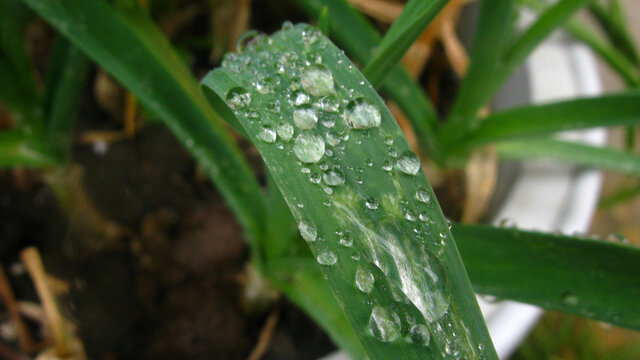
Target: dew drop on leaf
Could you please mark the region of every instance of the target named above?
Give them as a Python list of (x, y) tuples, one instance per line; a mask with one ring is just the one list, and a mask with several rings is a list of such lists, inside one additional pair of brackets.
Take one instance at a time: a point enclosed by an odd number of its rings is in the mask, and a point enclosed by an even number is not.
[(361, 97), (349, 102), (346, 107), (344, 114), (345, 121), (354, 129), (366, 129), (380, 126), (381, 122), (381, 114), (378, 108), (371, 100)]
[(343, 172), (339, 169), (334, 167), (330, 169), (323, 174), (323, 179), (326, 184), (330, 186), (338, 186), (344, 184), (345, 180), (345, 177)]
[(296, 137), (293, 149), (295, 154), (300, 161), (304, 163), (316, 163), (323, 157), (325, 149), (325, 143), (321, 136), (319, 136), (307, 131), (302, 133)]
[(309, 103), (310, 99), (309, 95), (304, 91), (302, 90), (295, 90), (291, 95), (291, 101), (293, 105), (298, 106), (304, 105)]
[(315, 127), (318, 121), (317, 115), (314, 109), (306, 105), (294, 110), (293, 115), (293, 121), (297, 127), (303, 130), (309, 130)]
[(299, 221), (298, 228), (303, 239), (308, 242), (314, 242), (317, 238), (317, 228), (312, 224), (303, 221)]
[(329, 95), (321, 98), (314, 102), (313, 106), (318, 109), (331, 113), (335, 113), (339, 111), (339, 102), (336, 97), (332, 96), (333, 95)]
[(245, 88), (241, 87), (234, 87), (229, 90), (226, 96), (226, 103), (234, 110), (239, 110), (245, 108), (251, 104), (251, 95)]
[(427, 327), (423, 324), (419, 324), (411, 327), (410, 336), (413, 342), (418, 345), (423, 346), (428, 346), (430, 341), (430, 334)]
[(333, 252), (329, 251), (323, 251), (317, 256), (317, 260), (319, 264), (324, 265), (333, 265), (337, 262), (337, 258), (335, 254)]
[(425, 203), (429, 203), (430, 199), (430, 197), (429, 193), (426, 189), (422, 188), (419, 188), (416, 192), (416, 199), (420, 202)]
[(271, 92), (273, 87), (273, 81), (270, 77), (267, 77), (260, 79), (255, 85), (256, 90), (262, 94), (267, 94)]
[(365, 293), (370, 293), (373, 289), (375, 281), (374, 275), (366, 269), (359, 267), (356, 272), (355, 277), (355, 283), (357, 288), (361, 291)]
[(334, 91), (334, 81), (333, 76), (329, 69), (320, 64), (313, 64), (305, 69), (301, 74), (301, 84), (304, 90), (314, 96), (323, 96), (332, 94)]
[(277, 134), (283, 141), (288, 142), (290, 141), (293, 136), (294, 132), (294, 127), (289, 123), (281, 123), (277, 128)]
[(373, 336), (377, 339), (383, 342), (390, 342), (396, 339), (401, 334), (401, 324), (398, 315), (393, 312), (389, 312), (384, 308), (380, 306), (374, 306), (371, 313), (369, 321), (369, 327)]
[(262, 126), (257, 136), (261, 140), (267, 143), (274, 143), (277, 137), (276, 131), (272, 127), (268, 125), (263, 125), (265, 126)]
[(403, 154), (397, 161), (398, 169), (404, 173), (411, 175), (415, 175), (419, 171), (420, 167), (420, 163), (419, 159), (415, 153), (410, 151)]

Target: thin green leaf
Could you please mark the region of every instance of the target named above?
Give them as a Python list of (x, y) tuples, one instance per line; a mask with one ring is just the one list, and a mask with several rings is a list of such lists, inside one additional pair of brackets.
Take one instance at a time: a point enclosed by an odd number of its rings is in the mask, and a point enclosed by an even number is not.
[(634, 43), (629, 34), (624, 22), (623, 18), (619, 16), (620, 8), (616, 1), (611, 1), (611, 5), (613, 8), (613, 13), (607, 9), (598, 1), (593, 1), (589, 7), (590, 13), (592, 14), (606, 34), (610, 42), (626, 56), (631, 61), (637, 64), (640, 64), (640, 58), (636, 49)]
[(380, 43), (373, 57), (366, 65), (362, 72), (367, 78), (373, 86), (377, 88), (381, 86), (389, 72), (397, 63), (429, 24), (450, 0), (411, 0), (404, 7), (402, 12), (389, 29)]
[[(163, 35), (138, 7), (135, 1), (115, 1), (116, 5), (110, 5), (104, 0), (74, 2), (72, 7), (63, 0), (40, 1), (35, 0), (24, 1), (55, 27), (76, 46), (98, 63), (131, 91), (146, 106), (156, 113), (183, 143), (205, 169), (247, 232), (255, 249), (259, 249), (257, 243), (263, 234), (264, 205), (261, 189), (249, 166), (220, 120), (199, 91), (194, 78)], [(258, 256), (260, 251), (253, 251)]]
[[(267, 41), (256, 41), (240, 55), (249, 57), (248, 63), (240, 59), (208, 74), (203, 81), (203, 89), (226, 99), (259, 151), (291, 210), (314, 256), (320, 264), (335, 297), (371, 359), (437, 359), (446, 356), (445, 349), (458, 352), (461, 357), (495, 359), (495, 353), (446, 222), (425, 177), (419, 170), (419, 164), (383, 101), (341, 51), (317, 30), (307, 25), (300, 25), (275, 34)], [(287, 94), (292, 92), (299, 86), (312, 97), (308, 104), (298, 108)], [(257, 90), (253, 83), (264, 78), (273, 79), (271, 91)], [(300, 68), (297, 61), (285, 61), (293, 56), (320, 61)], [(279, 114), (269, 111), (269, 103), (277, 99), (281, 104)], [(327, 96), (333, 97), (339, 107), (326, 106)], [(425, 346), (427, 330), (431, 334), (429, 346)]]
[(634, 198), (640, 194), (640, 182), (637, 184), (629, 187), (622, 187), (616, 190), (616, 192), (608, 196), (601, 199), (598, 206), (601, 209), (609, 208), (630, 200)]
[(76, 120), (76, 115), (81, 96), (85, 90), (84, 86), (90, 63), (89, 59), (76, 48), (63, 39), (58, 39), (54, 53), (54, 56), (50, 65), (45, 96), (45, 116), (47, 123), (47, 142), (52, 151), (63, 159), (68, 157), (73, 130)]
[(5, 130), (0, 132), (0, 168), (11, 167), (46, 167), (59, 165), (56, 159), (50, 156), (38, 146), (32, 143), (30, 138), (20, 131), (14, 130)]
[[(408, 75), (401, 65), (397, 65), (391, 70), (383, 88), (402, 110), (412, 125), (422, 148), (435, 161), (441, 161), (444, 156), (441, 152), (435, 134), (439, 122), (438, 117), (429, 99), (420, 85)], [(313, 16), (317, 15), (325, 6), (329, 8), (331, 14), (329, 18), (332, 38), (346, 50), (354, 60), (365, 65), (370, 59), (380, 41), (381, 37), (377, 30), (359, 13), (344, 0), (295, 0), (303, 9)]]
[(472, 47), (470, 53), (470, 62), (468, 71), (462, 83), (446, 124), (442, 130), (441, 137), (443, 143), (451, 145), (454, 141), (465, 134), (473, 124), (481, 107), (486, 104), (493, 95), (493, 81), (500, 65), (506, 42), (511, 31), (511, 18), (513, 10), (513, 0), (480, 0), (479, 16)]
[(330, 36), (330, 32), (329, 13), (329, 9), (326, 5), (321, 11), (319, 16), (318, 17), (318, 28), (328, 37)]
[(473, 131), (472, 135), (463, 141), (464, 146), (472, 146), (511, 139), (547, 134), (559, 131), (597, 127), (607, 127), (640, 124), (640, 92), (631, 92), (590, 98), (584, 98), (541, 105), (532, 105), (515, 108), (491, 114), (482, 121), (478, 128)]
[(640, 313), (637, 308), (640, 295), (640, 277), (636, 275), (640, 260), (640, 248), (613, 242), (539, 233), (486, 226), (472, 226), (455, 224), (452, 231), (469, 272), (474, 288), (478, 293), (525, 302), (546, 308), (579, 315), (634, 329), (640, 330)]
[(512, 159), (529, 159), (544, 158), (556, 160), (584, 166), (595, 167), (633, 175), (640, 176), (640, 157), (634, 154), (610, 148), (603, 148), (579, 143), (548, 139), (535, 139), (531, 140), (522, 140), (503, 142), (497, 144), (497, 150), (500, 157)]

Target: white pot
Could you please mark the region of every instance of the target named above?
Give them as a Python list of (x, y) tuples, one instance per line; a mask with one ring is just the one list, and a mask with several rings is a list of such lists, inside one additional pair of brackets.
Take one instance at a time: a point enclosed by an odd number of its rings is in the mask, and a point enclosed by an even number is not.
[[(500, 205), (492, 218), (494, 225), (505, 219), (516, 224), (519, 228), (549, 232), (559, 231), (568, 234), (587, 232), (596, 207), (600, 192), (601, 176), (598, 171), (549, 161), (529, 161), (515, 166), (502, 166), (500, 182), (507, 182), (508, 191), (498, 194)], [(557, 32), (537, 48), (524, 65), (505, 85), (493, 103), (493, 109), (506, 108), (526, 103), (541, 103), (577, 97), (601, 94), (601, 86), (595, 60), (590, 50), (572, 40), (565, 33)], [(517, 348), (534, 326), (544, 311), (535, 306), (509, 301), (492, 303), (478, 297), (479, 302), (495, 347), (500, 358), (507, 359)], [(606, 143), (606, 131), (602, 129), (566, 133), (561, 136), (598, 145)], [(347, 356), (341, 352), (335, 352), (322, 360), (348, 360)]]

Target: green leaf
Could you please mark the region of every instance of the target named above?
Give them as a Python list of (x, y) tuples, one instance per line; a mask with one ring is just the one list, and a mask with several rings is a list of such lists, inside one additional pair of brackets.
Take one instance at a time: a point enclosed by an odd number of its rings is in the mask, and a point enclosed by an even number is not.
[[(396, 65), (390, 72), (383, 88), (402, 110), (412, 125), (422, 148), (435, 161), (441, 161), (443, 157), (435, 133), (440, 121), (429, 99), (420, 85), (408, 75), (401, 65)], [(365, 65), (371, 58), (381, 38), (377, 30), (359, 13), (344, 0), (295, 0), (303, 9), (313, 16), (317, 15), (325, 6), (329, 8), (331, 14), (329, 18), (332, 38), (347, 51), (354, 60)]]
[(47, 129), (47, 142), (52, 151), (63, 159), (68, 157), (73, 130), (76, 120), (78, 106), (85, 89), (85, 82), (90, 63), (89, 59), (76, 48), (63, 39), (58, 39), (52, 60), (49, 66), (45, 95), (45, 114)]
[(74, 2), (72, 7), (63, 0), (40, 1), (36, 0), (24, 0), (28, 5), (56, 28), (76, 46), (99, 64), (125, 86), (146, 106), (156, 113), (181, 141), (205, 169), (249, 235), (249, 239), (257, 250), (262, 235), (264, 207), (261, 189), (249, 166), (223, 124), (199, 91), (195, 80), (162, 33), (138, 7), (135, 1), (116, 1), (114, 6), (102, 0)]
[(640, 330), (640, 313), (637, 308), (640, 295), (640, 277), (636, 274), (640, 260), (640, 248), (607, 241), (547, 234), (486, 226), (472, 226), (455, 224), (452, 230), (475, 290), (479, 293), (525, 302), (543, 307), (600, 320), (621, 326)]
[(612, 44), (623, 53), (631, 61), (637, 64), (640, 64), (640, 58), (623, 19), (620, 15), (621, 10), (620, 5), (617, 1), (610, 1), (613, 12), (611, 12), (600, 3), (595, 1), (590, 4), (589, 8), (590, 12), (598, 22)]
[(362, 72), (374, 87), (378, 88), (383, 82), (389, 72), (398, 62), (415, 41), (441, 10), (450, 0), (411, 0), (404, 7), (402, 12), (389, 29), (380, 43), (373, 57), (367, 64)]
[(326, 5), (321, 11), (319, 16), (318, 17), (318, 27), (328, 38), (330, 35), (329, 14), (329, 9)]
[(0, 168), (13, 167), (45, 167), (58, 165), (57, 160), (48, 155), (45, 151), (42, 150), (43, 147), (33, 143), (30, 138), (20, 131), (14, 130), (5, 130), (0, 132)]
[(638, 184), (631, 186), (626, 187), (622, 187), (616, 190), (616, 192), (601, 199), (598, 206), (601, 209), (609, 208), (617, 205), (623, 202), (629, 201), (639, 195), (640, 195), (640, 181)]
[(527, 159), (546, 158), (574, 164), (605, 169), (637, 176), (640, 176), (640, 157), (634, 154), (610, 148), (603, 148), (579, 143), (548, 139), (534, 139), (532, 140), (520, 140), (504, 142), (497, 144), (497, 150), (500, 157), (511, 159)]
[[(262, 41), (258, 38), (240, 54), (227, 56), (224, 68), (214, 70), (203, 79), (203, 90), (213, 92), (228, 103), (257, 147), (296, 220), (300, 229), (348, 320), (371, 359), (407, 359), (444, 358), (446, 349), (467, 358), (496, 358), (492, 345), (446, 222), (425, 177), (421, 172), (418, 158), (410, 149), (399, 128), (382, 100), (346, 56), (317, 30), (307, 25), (299, 25), (280, 32)], [(276, 99), (281, 103), (277, 114), (269, 110)], [(425, 347), (427, 332), (430, 332), (430, 345)], [(301, 89), (310, 99), (298, 96)], [(306, 64), (295, 59), (307, 59)], [(257, 84), (272, 84), (266, 88)]]
[(505, 45), (511, 31), (511, 20), (513, 9), (513, 0), (480, 0), (479, 16), (472, 47), (470, 51), (470, 62), (468, 71), (462, 83), (448, 119), (442, 130), (441, 139), (445, 146), (450, 145), (457, 139), (465, 135), (474, 124), (479, 110), (485, 105), (494, 94), (493, 85), (494, 78), (500, 66)]
[(607, 127), (640, 124), (640, 92), (629, 92), (590, 98), (584, 98), (539, 105), (532, 105), (515, 108), (492, 114), (485, 118), (469, 137), (461, 142), (461, 146), (470, 147), (493, 142), (552, 133), (558, 131), (599, 127)]

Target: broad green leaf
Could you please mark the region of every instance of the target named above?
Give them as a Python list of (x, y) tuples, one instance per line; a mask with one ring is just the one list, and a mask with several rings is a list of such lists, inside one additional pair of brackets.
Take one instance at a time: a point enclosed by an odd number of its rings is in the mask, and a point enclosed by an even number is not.
[(120, 0), (111, 5), (103, 0), (77, 1), (71, 6), (64, 0), (41, 1), (37, 0), (23, 0), (73, 43), (123, 84), (146, 106), (156, 113), (181, 141), (205, 169), (249, 235), (249, 240), (254, 244), (254, 254), (259, 255), (257, 243), (262, 237), (264, 207), (262, 192), (251, 170), (223, 124), (199, 91), (195, 80), (164, 36), (150, 20), (138, 7), (135, 1)]
[[(344, 0), (295, 0), (303, 9), (313, 16), (317, 16), (324, 7), (328, 7), (331, 15), (329, 19), (332, 39), (342, 46), (353, 59), (361, 64), (365, 64), (369, 62), (381, 38), (377, 30), (359, 13)], [(401, 65), (396, 65), (390, 72), (383, 88), (402, 110), (415, 130), (422, 149), (435, 161), (440, 161), (443, 157), (435, 135), (439, 120), (437, 115), (429, 99), (420, 85), (408, 75)]]
[(460, 88), (446, 124), (441, 133), (442, 142), (449, 145), (455, 140), (467, 133), (469, 129), (473, 124), (481, 107), (486, 104), (493, 95), (493, 84), (494, 78), (499, 68), (506, 43), (511, 31), (511, 20), (513, 9), (513, 0), (480, 0), (479, 5), (479, 16), (472, 47), (470, 51), (470, 59), (469, 68)]
[(57, 160), (49, 155), (44, 151), (42, 146), (39, 146), (30, 141), (30, 138), (19, 131), (15, 130), (5, 130), (0, 132), (0, 168), (13, 167), (45, 167), (58, 165)]
[(574, 164), (605, 169), (637, 176), (640, 176), (640, 156), (631, 153), (609, 148), (603, 148), (579, 143), (549, 139), (534, 139), (532, 140), (519, 140), (503, 142), (497, 144), (497, 150), (498, 154), (501, 158), (514, 159), (531, 159), (542, 158), (551, 159)]
[(640, 278), (637, 273), (640, 262), (640, 248), (609, 241), (546, 234), (486, 226), (454, 225), (452, 232), (456, 240), (474, 288), (478, 293), (525, 302), (546, 308), (579, 315), (634, 329), (640, 330), (640, 313), (637, 308), (640, 295)]
[(73, 129), (76, 122), (76, 115), (81, 96), (85, 89), (85, 82), (90, 63), (88, 58), (76, 48), (63, 39), (58, 39), (52, 60), (49, 66), (45, 95), (45, 103), (44, 107), (47, 130), (46, 136), (48, 145), (54, 153), (64, 159), (68, 157)]
[(307, 25), (298, 25), (279, 32), (267, 39), (254, 38), (240, 54), (227, 55), (224, 67), (213, 71), (203, 79), (203, 90), (226, 100), (257, 147), (296, 220), (301, 234), (319, 263), (333, 293), (362, 344), (371, 359), (439, 359), (457, 353), (459, 357), (495, 359), (495, 353), (447, 224), (425, 177), (421, 172), (418, 158), (411, 150), (383, 101), (344, 54), (316, 29)]
[(590, 98), (584, 98), (539, 105), (532, 105), (515, 108), (491, 114), (483, 120), (468, 138), (463, 140), (461, 146), (472, 146), (511, 139), (540, 135), (565, 130), (640, 124), (640, 92), (629, 92)]
[(378, 88), (383, 82), (389, 72), (397, 63), (429, 24), (450, 0), (411, 0), (405, 5), (401, 14), (394, 22), (383, 38), (374, 54), (373, 58), (368, 62), (362, 72), (374, 87)]

